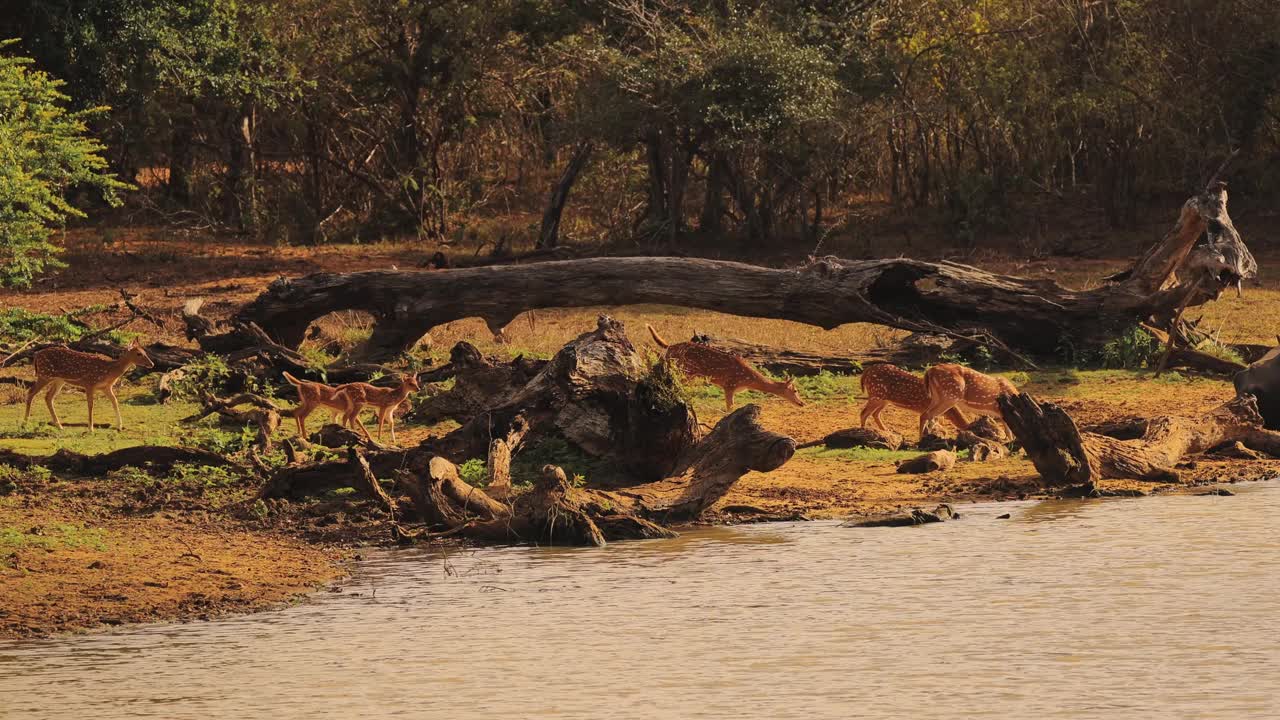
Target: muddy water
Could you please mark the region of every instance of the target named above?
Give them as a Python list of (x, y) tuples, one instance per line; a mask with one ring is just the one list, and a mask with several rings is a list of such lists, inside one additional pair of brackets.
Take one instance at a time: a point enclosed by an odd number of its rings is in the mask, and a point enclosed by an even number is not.
[(497, 549), (449, 555), (420, 551), (379, 552), (366, 559), (347, 586), (283, 611), (205, 623), (140, 627), (81, 637), (0, 645), (0, 716), (7, 718), (477, 718), (500, 717), (642, 718), (979, 717), (1030, 718), (1280, 718), (1280, 485), (1239, 486), (1235, 497), (1182, 497), (970, 507), (957, 522), (918, 528), (842, 529), (829, 522), (698, 530), (673, 541), (621, 544), (603, 549)]

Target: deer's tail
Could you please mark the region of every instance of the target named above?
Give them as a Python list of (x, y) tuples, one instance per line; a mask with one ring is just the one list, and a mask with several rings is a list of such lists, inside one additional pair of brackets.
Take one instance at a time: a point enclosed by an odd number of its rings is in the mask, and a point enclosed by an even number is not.
[(656, 343), (661, 347), (665, 349), (669, 347), (669, 344), (660, 337), (654, 328), (650, 324), (646, 324), (647, 329), (648, 329)]
[(282, 374), (286, 381), (295, 386), (301, 386), (302, 382), (296, 378), (286, 371), (282, 373)]

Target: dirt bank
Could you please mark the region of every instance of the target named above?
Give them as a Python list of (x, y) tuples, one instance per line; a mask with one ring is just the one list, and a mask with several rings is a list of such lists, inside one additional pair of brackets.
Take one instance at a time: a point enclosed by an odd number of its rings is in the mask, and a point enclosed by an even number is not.
[(65, 482), (54, 479), (41, 484), (38, 491), (17, 491), (0, 498), (0, 637), (30, 637), (118, 624), (168, 620), (207, 619), (218, 615), (264, 609), (293, 601), (343, 573), (347, 551), (322, 543), (312, 543), (269, 528), (254, 528), (221, 514), (176, 509), (133, 514), (116, 502), (122, 494), (104, 483)]

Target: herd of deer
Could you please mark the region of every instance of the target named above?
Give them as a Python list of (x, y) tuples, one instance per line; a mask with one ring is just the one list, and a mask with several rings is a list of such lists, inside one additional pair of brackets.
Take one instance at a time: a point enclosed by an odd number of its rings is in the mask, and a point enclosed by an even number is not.
[[(83, 389), (87, 396), (89, 432), (94, 431), (93, 410), (96, 393), (103, 392), (111, 399), (116, 416), (116, 429), (122, 429), (122, 420), (115, 387), (122, 376), (133, 366), (150, 368), (155, 365), (136, 340), (117, 360), (61, 347), (46, 348), (34, 354), (33, 361), (36, 378), (28, 390), (23, 423), (29, 419), (33, 399), (42, 390), (46, 390), (45, 401), (55, 425), (63, 429), (53, 401), (63, 386), (69, 385)], [(373, 408), (377, 415), (379, 441), (385, 425), (390, 425), (391, 442), (395, 442), (394, 411), (413, 393), (421, 389), (416, 374), (402, 375), (395, 387), (379, 387), (368, 383), (356, 382), (335, 386), (300, 380), (285, 371), (284, 378), (298, 389), (299, 405), (287, 413), (295, 418), (300, 436), (306, 437), (306, 419), (316, 410), (323, 407), (340, 412), (342, 425), (358, 427), (367, 439), (371, 436), (359, 416), (367, 408)]]
[[(932, 419), (944, 417), (960, 430), (968, 426), (963, 409), (1004, 422), (997, 400), (1001, 394), (1018, 392), (1007, 379), (990, 376), (956, 364), (942, 364), (929, 368), (922, 378), (888, 363), (866, 367), (860, 381), (868, 400), (860, 413), (863, 428), (869, 420), (882, 431), (886, 429), (879, 416), (890, 404), (918, 413), (921, 436)], [(32, 401), (41, 390), (46, 390), (45, 401), (55, 425), (63, 427), (52, 402), (63, 386), (68, 384), (86, 391), (89, 431), (94, 431), (93, 412), (95, 394), (105, 392), (115, 409), (117, 430), (123, 426), (115, 385), (132, 366), (154, 367), (142, 346), (136, 340), (117, 360), (60, 347), (45, 348), (33, 355), (36, 379), (27, 392), (24, 423), (29, 419)], [(285, 371), (284, 378), (297, 389), (299, 405), (287, 413), (296, 419), (299, 436), (306, 437), (306, 419), (319, 408), (332, 409), (343, 425), (357, 427), (367, 439), (371, 436), (359, 416), (364, 409), (373, 408), (377, 415), (379, 441), (385, 425), (389, 425), (391, 441), (395, 442), (395, 410), (421, 388), (414, 374), (402, 375), (395, 387), (379, 387), (362, 381), (335, 386), (299, 379)], [(651, 326), (647, 327), (667, 359), (685, 373), (705, 379), (723, 389), (727, 410), (732, 410), (736, 391), (750, 388), (778, 396), (798, 406), (804, 405), (791, 380), (772, 381), (736, 355), (696, 342), (667, 344)]]
[[(988, 375), (957, 364), (940, 364), (927, 369), (923, 379), (890, 363), (869, 365), (861, 374), (861, 386), (868, 399), (861, 411), (861, 426), (865, 428), (869, 419), (881, 432), (887, 429), (879, 418), (883, 410), (891, 405), (919, 413), (919, 432), (924, 435), (928, 424), (938, 417), (944, 417), (959, 430), (969, 427), (962, 410), (990, 417), (1004, 425), (998, 399), (1003, 394), (1017, 394), (1017, 388), (1007, 379)], [(783, 398), (798, 406), (804, 406), (791, 380), (774, 381), (764, 376), (744, 360), (730, 353), (696, 342), (669, 344), (661, 338), (652, 326), (647, 326), (656, 343), (665, 350), (665, 357), (690, 375), (701, 377), (720, 387), (724, 392), (727, 410), (732, 410), (735, 393), (743, 389), (757, 390)]]

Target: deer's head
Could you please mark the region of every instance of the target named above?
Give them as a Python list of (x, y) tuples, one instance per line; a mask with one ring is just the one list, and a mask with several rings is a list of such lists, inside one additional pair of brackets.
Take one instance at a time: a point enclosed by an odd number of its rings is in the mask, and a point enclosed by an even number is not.
[(788, 377), (785, 381), (781, 383), (778, 389), (780, 396), (797, 406), (803, 407), (805, 404), (798, 394), (794, 386), (794, 380)]
[(147, 368), (154, 368), (154, 363), (147, 354), (144, 348), (136, 338), (122, 357), (136, 366)]
[(422, 390), (416, 373), (411, 373), (401, 376), (401, 387), (411, 392), (416, 392)]

